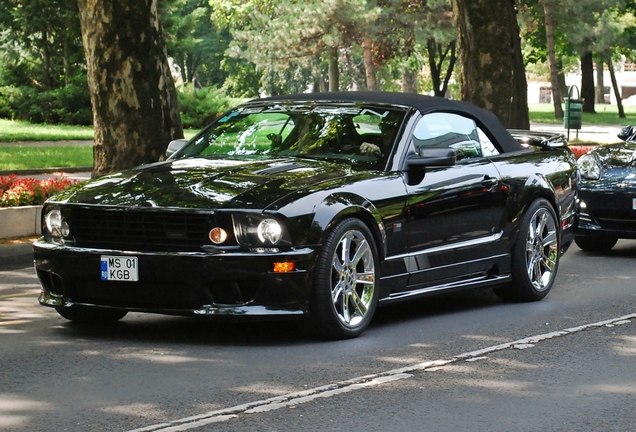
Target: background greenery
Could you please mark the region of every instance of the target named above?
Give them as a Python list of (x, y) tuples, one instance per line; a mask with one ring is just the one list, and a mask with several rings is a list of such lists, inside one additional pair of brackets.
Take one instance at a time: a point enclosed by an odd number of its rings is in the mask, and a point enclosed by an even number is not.
[[(452, 25), (451, 0), (371, 0), (298, 1), (278, 2), (274, 0), (158, 0), (168, 54), (172, 61), (184, 128), (200, 128), (237, 101), (258, 96), (327, 89), (331, 77), (328, 72), (330, 61), (337, 61), (340, 89), (367, 89), (362, 39), (372, 37), (372, 58), (379, 90), (400, 91), (406, 72), (417, 71), (418, 92), (432, 94), (440, 89), (434, 78), (443, 78), (451, 62), (452, 56), (440, 57), (441, 52), (454, 53), (455, 30)], [(50, 124), (92, 125), (92, 116), (76, 0), (0, 0), (0, 118)], [(636, 0), (561, 0), (553, 12), (556, 56), (561, 67), (558, 74), (579, 73), (582, 56), (593, 52), (596, 64), (607, 67), (611, 58), (617, 66), (625, 60), (636, 59)], [(546, 41), (544, 1), (536, 0), (516, 0), (528, 78), (549, 82)], [(549, 104), (541, 110), (540, 121), (558, 123)], [(451, 78), (446, 94), (458, 98), (459, 84)], [(194, 92), (191, 82), (196, 72), (205, 88)], [(614, 113), (597, 103), (599, 114)], [(332, 49), (337, 50), (337, 58), (329, 60), (327, 54)], [(433, 73), (433, 68), (442, 71), (442, 77)], [(602, 120), (593, 120), (584, 115), (584, 122)]]

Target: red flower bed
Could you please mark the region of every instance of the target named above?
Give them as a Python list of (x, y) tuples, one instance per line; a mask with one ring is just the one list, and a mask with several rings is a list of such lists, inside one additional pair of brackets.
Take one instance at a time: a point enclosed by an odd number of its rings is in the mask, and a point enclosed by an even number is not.
[(569, 146), (571, 150), (572, 150), (575, 155), (577, 159), (584, 154), (597, 147), (599, 146), (595, 144), (590, 145), (578, 144), (573, 144)]
[(46, 199), (68, 187), (79, 182), (78, 180), (71, 180), (64, 178), (52, 178), (45, 180), (39, 180), (32, 178), (19, 178), (17, 175), (13, 174), (5, 177), (0, 176), (0, 207), (8, 207), (43, 204)]

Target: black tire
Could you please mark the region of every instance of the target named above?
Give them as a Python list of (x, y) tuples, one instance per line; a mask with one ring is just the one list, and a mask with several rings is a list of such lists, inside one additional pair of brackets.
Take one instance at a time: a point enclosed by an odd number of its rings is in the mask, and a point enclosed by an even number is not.
[(339, 339), (357, 338), (368, 326), (376, 309), (379, 293), (379, 276), (377, 247), (369, 228), (357, 218), (348, 218), (341, 221), (327, 233), (322, 249), (317, 258), (313, 276), (313, 283), (310, 309), (309, 330), (318, 336)]
[(619, 238), (608, 236), (575, 236), (575, 242), (579, 248), (585, 251), (598, 252), (606, 252), (612, 249), (616, 244)]
[(92, 308), (76, 306), (69, 308), (57, 307), (56, 310), (58, 314), (68, 320), (79, 323), (96, 324), (102, 324), (115, 322), (123, 318), (128, 313), (125, 310)]
[(538, 199), (529, 206), (522, 220), (517, 239), (513, 248), (511, 268), (512, 272), (512, 282), (504, 286), (494, 288), (494, 292), (500, 297), (506, 300), (526, 302), (542, 300), (552, 288), (558, 269), (560, 254), (560, 235), (558, 219), (551, 204), (546, 199)]

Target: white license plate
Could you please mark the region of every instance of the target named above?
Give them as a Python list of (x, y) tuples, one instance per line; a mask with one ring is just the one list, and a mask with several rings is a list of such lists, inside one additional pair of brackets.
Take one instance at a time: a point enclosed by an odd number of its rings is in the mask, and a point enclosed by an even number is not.
[(101, 279), (107, 281), (138, 281), (138, 258), (134, 256), (109, 256), (101, 255)]
[(633, 198), (632, 204), (633, 208), (633, 210), (636, 210), (636, 198)]

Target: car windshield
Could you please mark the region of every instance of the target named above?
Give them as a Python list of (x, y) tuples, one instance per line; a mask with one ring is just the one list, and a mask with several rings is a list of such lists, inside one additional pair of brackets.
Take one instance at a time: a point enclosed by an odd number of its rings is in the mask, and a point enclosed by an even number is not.
[(340, 161), (380, 168), (384, 166), (391, 152), (407, 110), (368, 105), (352, 104), (342, 105), (311, 103), (300, 104), (248, 105), (233, 110), (218, 119), (175, 154), (173, 158), (197, 156), (232, 157), (294, 157)]

